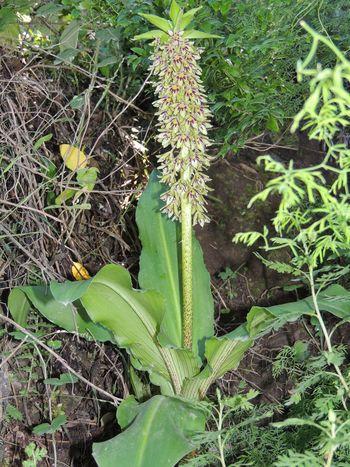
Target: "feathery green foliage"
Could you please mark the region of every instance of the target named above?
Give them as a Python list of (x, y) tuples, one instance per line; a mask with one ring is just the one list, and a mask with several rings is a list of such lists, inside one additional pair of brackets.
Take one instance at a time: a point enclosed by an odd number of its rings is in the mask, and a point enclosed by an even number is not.
[[(276, 236), (271, 236), (265, 227), (263, 234), (256, 232), (241, 233), (235, 236), (234, 241), (243, 241), (250, 245), (263, 238), (262, 249), (267, 251), (287, 248), (292, 258), (288, 264), (270, 262), (263, 259), (265, 264), (280, 272), (287, 272), (301, 277), (311, 290), (311, 304), (315, 311), (316, 328), (321, 338), (320, 353), (317, 357), (308, 356), (304, 349), (298, 362), (296, 349), (287, 348), (282, 350), (275, 363), (273, 371), (276, 377), (284, 371), (294, 380), (295, 387), (286, 406), (291, 407), (288, 418), (273, 425), (281, 429), (294, 430), (294, 441), (299, 449), (294, 448), (281, 455), (274, 465), (281, 467), (289, 465), (322, 466), (343, 465), (344, 453), (349, 453), (350, 418), (348, 408), (350, 393), (349, 369), (345, 364), (347, 349), (332, 342), (335, 329), (349, 320), (350, 310), (347, 305), (338, 316), (341, 320), (330, 330), (322, 312), (322, 296), (326, 287), (350, 273), (348, 267), (336, 263), (349, 253), (350, 243), (349, 178), (350, 154), (346, 142), (342, 141), (342, 131), (349, 126), (350, 98), (348, 90), (350, 78), (350, 63), (329, 38), (322, 36), (306, 24), (301, 23), (312, 37), (311, 49), (305, 60), (298, 63), (298, 79), (309, 78), (310, 96), (294, 119), (293, 132), (300, 126), (309, 132), (309, 137), (323, 142), (326, 150), (324, 160), (316, 166), (301, 169), (295, 168), (292, 161), (287, 167), (270, 156), (260, 158), (266, 171), (276, 175), (267, 184), (265, 189), (250, 201), (250, 206), (258, 200), (265, 201), (269, 196), (279, 194), (280, 203), (273, 221)], [(311, 67), (320, 43), (325, 45), (337, 56), (337, 62), (334, 68), (322, 68), (321, 64)], [(333, 304), (342, 303), (339, 285), (333, 285)]]

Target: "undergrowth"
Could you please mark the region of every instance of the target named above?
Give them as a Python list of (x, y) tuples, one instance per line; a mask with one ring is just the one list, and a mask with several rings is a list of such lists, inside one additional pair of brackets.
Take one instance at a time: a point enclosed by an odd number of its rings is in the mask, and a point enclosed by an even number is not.
[[(209, 97), (218, 129), (214, 133), (221, 154), (225, 155), (229, 149), (235, 151), (245, 145), (261, 150), (273, 142), (279, 144), (282, 135), (300, 106), (306, 93), (305, 85), (295, 83), (295, 62), (308, 51), (309, 37), (299, 28), (299, 21), (306, 20), (320, 32), (327, 32), (342, 49), (349, 43), (348, 23), (350, 16), (350, 8), (346, 0), (331, 2), (320, 0), (281, 1), (275, 0), (245, 0), (237, 3), (227, 0), (206, 0), (200, 3), (202, 9), (196, 16), (194, 25), (208, 33), (214, 31), (222, 37), (217, 41), (208, 41), (202, 59), (205, 86), (211, 91)], [(170, 0), (157, 0), (149, 2), (138, 0), (115, 1), (105, 0), (88, 0), (78, 3), (72, 0), (48, 2), (33, 2), (26, 0), (4, 0), (0, 19), (0, 27), (3, 36), (15, 41), (19, 26), (25, 34), (22, 40), (25, 46), (21, 52), (27, 55), (38, 49), (54, 64), (71, 68), (75, 64), (85, 70), (91, 71), (94, 66), (104, 77), (118, 82), (117, 95), (128, 99), (136, 93), (147, 76), (149, 47), (135, 43), (130, 39), (145, 28), (145, 24), (139, 13), (161, 14), (170, 4)], [(319, 49), (318, 59), (327, 64), (334, 63), (332, 55), (325, 49)], [(189, 0), (185, 6), (192, 8), (200, 6), (197, 0)], [(268, 138), (257, 140), (257, 135), (270, 134)], [(81, 101), (82, 96), (77, 96), (76, 105)]]
[[(348, 362), (348, 346), (335, 341), (335, 337), (341, 326), (348, 330), (349, 310), (339, 284), (348, 282), (349, 270), (343, 258), (349, 250), (350, 239), (349, 220), (349, 151), (342, 139), (342, 132), (349, 124), (349, 96), (347, 89), (349, 78), (350, 63), (329, 38), (322, 36), (303, 22), (304, 27), (312, 37), (311, 49), (304, 61), (299, 61), (297, 69), (299, 81), (309, 77), (310, 95), (295, 118), (292, 128), (293, 132), (301, 125), (303, 129), (308, 131), (310, 138), (323, 142), (325, 149), (324, 159), (316, 166), (300, 169), (294, 167), (292, 160), (287, 167), (270, 156), (261, 157), (266, 170), (278, 176), (268, 182), (264, 190), (251, 200), (251, 204), (258, 200), (264, 201), (274, 193), (280, 196), (279, 206), (273, 219), (273, 234), (265, 227), (263, 232), (250, 232), (235, 235), (235, 240), (244, 242), (250, 245), (261, 239), (265, 251), (287, 249), (292, 257), (289, 263), (267, 261), (263, 256), (258, 255), (267, 266), (281, 273), (289, 273), (306, 284), (311, 294), (310, 323), (304, 323), (316, 348), (311, 352), (305, 342), (298, 342), (281, 350), (273, 365), (274, 377), (284, 374), (292, 380), (294, 386), (288, 400), (284, 402), (286, 412), (284, 419), (271, 425), (289, 434), (286, 452), (280, 455), (273, 465), (280, 466), (294, 465), (317, 466), (348, 465), (350, 424), (349, 412), (350, 376)], [(341, 319), (335, 324), (327, 320), (323, 312), (322, 294), (328, 286), (328, 293), (334, 304), (338, 303), (343, 310), (335, 316)], [(321, 43), (337, 56), (337, 65), (333, 68), (323, 68), (320, 63), (314, 68), (314, 58)]]
[[(196, 450), (182, 461), (182, 465), (289, 466), (348, 466), (350, 455), (350, 419), (349, 415), (350, 371), (346, 335), (349, 319), (349, 293), (343, 286), (349, 285), (349, 190), (350, 154), (347, 143), (350, 101), (349, 93), (350, 63), (335, 44), (345, 48), (350, 41), (347, 26), (349, 7), (345, 0), (333, 4), (321, 1), (253, 2), (249, 0), (235, 4), (222, 0), (203, 2), (203, 9), (194, 19), (208, 35), (213, 30), (222, 35), (215, 44), (209, 38), (201, 59), (205, 84), (211, 91), (209, 99), (215, 117), (217, 153), (224, 154), (244, 146), (265, 149), (267, 144), (279, 143), (294, 114), (302, 107), (294, 120), (293, 132), (300, 128), (325, 148), (325, 158), (315, 167), (299, 168), (291, 160), (288, 165), (272, 156), (263, 156), (259, 161), (273, 177), (250, 204), (278, 195), (280, 202), (271, 231), (245, 232), (234, 237), (250, 246), (260, 241), (263, 264), (281, 274), (287, 273), (305, 298), (294, 304), (295, 320), (304, 312), (302, 325), (310, 338), (282, 348), (273, 359), (272, 374), (278, 384), (289, 384), (290, 396), (279, 404), (262, 403), (263, 395), (243, 384), (238, 386), (236, 394), (229, 396), (218, 391), (200, 404), (208, 417), (206, 431), (195, 437)], [(144, 88), (148, 65), (149, 46), (132, 43), (130, 38), (144, 28), (143, 19), (137, 14), (144, 11), (157, 13), (164, 9), (164, 2), (121, 2), (97, 1), (75, 2), (48, 2), (5, 1), (0, 14), (0, 24), (4, 45), (15, 47), (21, 60), (45, 57), (49, 81), (59, 76), (63, 68), (69, 71), (62, 80), (72, 85), (72, 91), (53, 104), (57, 115), (32, 130), (25, 118), (15, 144), (7, 138), (17, 125), (4, 126), (0, 165), (4, 192), (16, 197), (8, 201), (16, 211), (24, 194), (12, 193), (20, 180), (38, 193), (41, 201), (39, 212), (55, 223), (53, 228), (46, 222), (45, 235), (51, 239), (59, 235), (56, 248), (67, 241), (71, 259), (81, 259), (75, 245), (70, 242), (74, 226), (82, 211), (91, 211), (90, 201), (100, 194), (98, 208), (107, 210), (106, 219), (114, 215), (119, 228), (110, 235), (119, 245), (112, 260), (124, 260), (129, 247), (123, 239), (125, 228), (124, 216), (138, 191), (138, 184), (147, 173), (144, 145), (153, 129), (140, 129), (132, 116), (127, 126), (143, 137), (128, 138), (126, 130), (116, 125), (120, 113), (137, 112), (148, 121), (150, 94)], [(9, 334), (19, 345), (14, 354), (21, 365), (21, 398), (39, 396), (35, 381), (40, 380), (38, 387), (47, 397), (47, 404), (31, 427), (35, 436), (48, 435), (52, 441), (54, 460), (56, 464), (55, 436), (68, 422), (59, 389), (77, 381), (70, 372), (52, 371), (50, 350), (60, 350), (61, 339), (47, 339), (43, 323), (34, 325), (35, 337), (49, 347), (49, 353), (40, 350), (30, 335), (16, 331)], [(127, 165), (125, 154), (99, 153), (102, 163), (107, 159), (126, 172), (119, 179), (129, 185), (127, 170), (132, 172), (132, 189), (119, 190), (120, 205), (114, 206), (109, 195), (114, 195), (111, 174), (106, 172), (98, 176), (91, 187), (77, 185), (53, 156), (51, 126), (65, 123), (54, 137), (55, 143), (68, 128), (72, 133), (70, 142), (84, 150), (88, 128), (94, 126), (91, 116), (101, 110), (99, 128), (105, 124), (130, 145), (137, 169)], [(10, 211), (10, 224), (3, 224), (4, 238), (10, 239), (1, 255), (8, 264), (11, 258), (13, 246), (30, 256), (18, 239), (34, 236), (39, 251), (45, 247), (34, 219), (24, 234), (20, 230), (24, 219)], [(65, 270), (51, 275), (51, 264), (39, 264), (28, 263), (24, 276), (36, 285), (44, 278), (63, 278)], [(33, 467), (47, 455), (42, 445), (27, 443), (24, 465)], [(23, 422), (25, 415), (13, 401), (6, 406), (3, 420), (9, 425)], [(236, 272), (227, 267), (222, 276), (228, 297), (235, 297)], [(287, 249), (292, 260), (287, 263), (265, 260), (264, 252)], [(103, 128), (100, 134), (90, 134), (89, 155), (97, 150), (106, 133)], [(55, 201), (66, 189), (80, 193), (75, 200), (58, 205)], [(296, 56), (305, 56), (311, 46), (310, 54), (298, 66), (299, 85), (294, 82)], [(30, 153), (32, 176), (19, 163)], [(306, 33), (297, 24), (304, 17), (324, 35), (305, 25)], [(135, 370), (129, 370), (133, 387), (142, 386)], [(339, 320), (334, 323), (325, 313), (330, 306)], [(271, 319), (269, 308), (259, 308), (265, 319)], [(37, 88), (40, 81), (37, 76), (34, 82), (29, 81), (29, 89)], [(150, 394), (151, 387), (145, 384), (139, 394)], [(24, 112), (14, 112), (7, 98), (7, 111), (23, 116)], [(114, 382), (108, 392), (114, 395), (117, 386)], [(28, 89), (26, 70), (22, 89)], [(51, 103), (52, 97), (45, 92), (44, 100)], [(122, 377), (124, 397), (128, 390)], [(14, 96), (12, 87), (4, 96)], [(310, 95), (302, 106), (309, 86)], [(278, 319), (268, 331), (278, 327)], [(12, 359), (10, 350), (3, 357)], [(96, 350), (90, 358), (98, 359)], [(95, 106), (91, 114), (90, 100)], [(22, 34), (19, 48), (18, 32)], [(256, 141), (262, 135), (268, 139)]]

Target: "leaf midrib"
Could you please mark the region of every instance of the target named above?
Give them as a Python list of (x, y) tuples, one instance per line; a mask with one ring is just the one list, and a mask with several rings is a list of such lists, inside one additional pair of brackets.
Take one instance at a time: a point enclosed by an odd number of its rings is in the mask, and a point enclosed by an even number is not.
[[(164, 349), (158, 344), (155, 342), (156, 328), (149, 319), (143, 319), (149, 315), (149, 314), (142, 304), (134, 300), (128, 289), (122, 286), (119, 287), (113, 284), (96, 280), (95, 282), (109, 288), (118, 295), (130, 306), (146, 329), (152, 342), (158, 350), (169, 376), (169, 380), (171, 383), (175, 392), (178, 392), (181, 387), (181, 376), (177, 372), (175, 363), (171, 353)], [(144, 313), (139, 314), (138, 309), (142, 309)], [(125, 290), (124, 294), (121, 292)]]
[(163, 399), (158, 400), (160, 401), (155, 401), (157, 402), (157, 406), (155, 410), (151, 413), (149, 417), (148, 418), (145, 414), (145, 419), (148, 424), (147, 428), (142, 432), (146, 431), (147, 435), (148, 436), (143, 436), (143, 441), (141, 445), (141, 449), (139, 450), (139, 454), (137, 457), (137, 463), (136, 465), (141, 467), (144, 465), (142, 461), (146, 447), (148, 443), (148, 439), (150, 431), (151, 431), (153, 422), (157, 415), (157, 413), (156, 413), (159, 408), (163, 403)]

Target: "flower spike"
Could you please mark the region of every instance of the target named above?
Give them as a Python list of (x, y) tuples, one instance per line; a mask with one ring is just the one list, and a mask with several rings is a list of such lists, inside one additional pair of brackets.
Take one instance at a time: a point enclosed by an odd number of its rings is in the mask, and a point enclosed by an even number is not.
[(200, 78), (201, 70), (198, 64), (201, 51), (190, 40), (197, 39), (220, 37), (199, 31), (192, 30), (184, 31), (200, 8), (196, 8), (184, 13), (177, 3), (173, 0), (170, 9), (170, 21), (153, 15), (141, 15), (161, 29), (136, 36), (140, 39), (154, 39), (155, 50), (151, 58), (151, 70), (156, 79), (153, 84), (157, 98), (154, 104), (157, 109), (158, 125), (159, 132), (157, 138), (166, 152), (158, 157), (159, 167), (162, 173), (162, 182), (168, 185), (170, 189), (162, 196), (165, 203), (163, 210), (173, 219), (181, 219), (182, 209), (182, 203), (184, 199), (190, 204), (193, 224), (203, 224), (209, 221), (205, 206), (205, 197), (208, 193), (209, 189), (207, 185), (209, 178), (205, 173), (210, 163), (210, 157), (206, 154), (207, 147), (211, 144), (207, 134), (210, 127), (209, 119), (211, 115), (207, 103), (203, 86)]

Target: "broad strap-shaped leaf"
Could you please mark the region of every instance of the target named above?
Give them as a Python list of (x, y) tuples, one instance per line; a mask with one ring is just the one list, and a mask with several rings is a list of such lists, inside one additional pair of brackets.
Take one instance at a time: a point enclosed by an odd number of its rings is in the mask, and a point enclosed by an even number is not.
[(54, 281), (50, 283), (50, 290), (52, 295), (54, 299), (63, 304), (66, 305), (70, 303), (74, 303), (76, 300), (80, 299), (89, 286), (91, 281), (89, 280), (84, 280), (82, 281), (66, 281), (61, 283)]
[(14, 320), (21, 326), (26, 326), (28, 314), (31, 308), (31, 305), (25, 293), (19, 288), (14, 288), (11, 292), (8, 299), (8, 307)]
[[(207, 364), (201, 373), (185, 382), (182, 392), (183, 396), (191, 399), (203, 398), (210, 385), (227, 372), (237, 368), (244, 354), (253, 344), (254, 340), (271, 331), (278, 329), (288, 322), (292, 322), (304, 315), (314, 316), (315, 312), (312, 297), (308, 297), (299, 301), (268, 307), (252, 307), (247, 316), (246, 324), (239, 327), (232, 332), (221, 338), (213, 337), (207, 341), (205, 355)], [(339, 285), (333, 285), (319, 293), (317, 301), (321, 311), (329, 312), (343, 320), (350, 321), (350, 292)]]
[(138, 368), (148, 371), (153, 381), (159, 377), (164, 381), (170, 382), (174, 393), (179, 393), (185, 379), (199, 373), (199, 361), (190, 351), (182, 349), (162, 348), (157, 341), (158, 330), (164, 314), (164, 303), (162, 297), (155, 291), (140, 291), (133, 289), (130, 276), (127, 270), (118, 265), (110, 264), (101, 269), (92, 280), (87, 290), (81, 298), (83, 305), (91, 319), (96, 323), (100, 324), (112, 332), (119, 346), (127, 349), (132, 356), (134, 365)]
[[(151, 175), (147, 186), (139, 201), (136, 214), (136, 219), (142, 246), (140, 261), (139, 284), (144, 289), (152, 289), (158, 291), (165, 299), (165, 313), (161, 327), (160, 343), (170, 344), (176, 347), (182, 347), (182, 318), (180, 273), (181, 275), (181, 240), (179, 224), (171, 220), (161, 212), (163, 204), (160, 197), (167, 187), (159, 182), (157, 173), (155, 170)], [(210, 286), (210, 277), (204, 263), (202, 250), (194, 235), (193, 238), (193, 340), (194, 344), (193, 351), (197, 353), (199, 345), (200, 354), (203, 355), (205, 339), (213, 335), (213, 319), (214, 309)]]
[(350, 321), (350, 292), (343, 287), (338, 284), (334, 284), (329, 287), (323, 292), (321, 292), (321, 296), (318, 300), (319, 305), (320, 309), (329, 312), (338, 317), (346, 321)]
[(202, 399), (211, 385), (219, 378), (227, 372), (237, 368), (246, 351), (252, 346), (253, 340), (249, 336), (244, 326), (241, 326), (233, 332), (221, 338), (213, 337), (206, 341), (205, 354), (207, 364), (200, 374), (186, 381), (183, 387), (182, 394), (185, 397), (191, 399)]
[(166, 314), (162, 323), (162, 331), (173, 346), (182, 347), (182, 316), (180, 291), (181, 287), (179, 273), (179, 251), (178, 236), (176, 224), (161, 213), (162, 204), (160, 197), (164, 191), (164, 186), (158, 182), (157, 172), (152, 172), (146, 188), (139, 200), (136, 213), (136, 220), (142, 245), (142, 250), (140, 258), (140, 268), (138, 279), (141, 288), (158, 291), (164, 298)]
[[(140, 403), (134, 395), (130, 395), (122, 401), (118, 407), (117, 412), (117, 420), (119, 425), (123, 430), (127, 428), (134, 420), (138, 414), (140, 409)], [(152, 397), (150, 396), (148, 400)]]
[(39, 311), (43, 316), (56, 325), (70, 332), (75, 332), (88, 339), (93, 339), (102, 342), (113, 341), (113, 336), (109, 331), (98, 324), (93, 323), (80, 303), (78, 299), (83, 291), (86, 290), (86, 285), (77, 282), (68, 284), (71, 296), (75, 300), (67, 300), (67, 293), (64, 284), (58, 284), (53, 287), (57, 293), (60, 285), (65, 290), (63, 294), (65, 302), (61, 302), (55, 299), (49, 287), (47, 286), (29, 286), (17, 287), (11, 291), (8, 302), (8, 306), (12, 316), (15, 321), (24, 326), (27, 324), (27, 316), (32, 306)]
[[(303, 315), (307, 315), (311, 316), (315, 315), (315, 309), (312, 297), (310, 296), (297, 301), (269, 307), (263, 307), (253, 306), (247, 316), (247, 328), (251, 337), (259, 336), (263, 332), (267, 332), (272, 329), (278, 329), (287, 322), (295, 321)], [(350, 292), (340, 285), (334, 284), (319, 293), (317, 297), (318, 308), (322, 311), (328, 312), (346, 321), (350, 321)]]
[(125, 416), (125, 409), (123, 415), (118, 417), (123, 420), (123, 424), (130, 424), (126, 430), (111, 440), (93, 445), (93, 455), (99, 467), (108, 467), (112, 466), (125, 467), (172, 467), (196, 447), (192, 441), (193, 435), (204, 431), (205, 425), (205, 416), (203, 412), (188, 402), (177, 398), (158, 395), (138, 406), (132, 401), (128, 401), (128, 408), (131, 413), (131, 417)]

